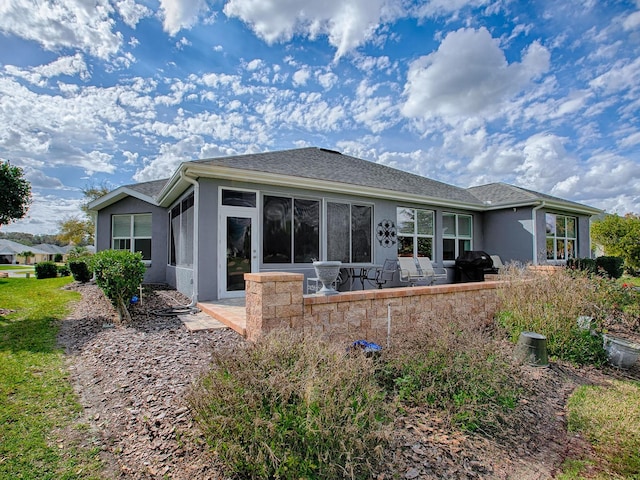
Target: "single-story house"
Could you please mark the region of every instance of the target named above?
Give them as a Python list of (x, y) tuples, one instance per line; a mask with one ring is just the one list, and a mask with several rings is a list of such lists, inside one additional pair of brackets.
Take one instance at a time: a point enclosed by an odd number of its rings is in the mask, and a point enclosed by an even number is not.
[(602, 213), (599, 209), (503, 183), (497, 183), (465, 189), (323, 148), (296, 149), (184, 162), (166, 179), (123, 186), (92, 202), (89, 208), (96, 213), (96, 250), (117, 249), (140, 251), (147, 266), (145, 282), (168, 283), (198, 302), (245, 295), (243, 273), (275, 271), (296, 272), (313, 277), (312, 260), (337, 260), (354, 265), (380, 265), (386, 260), (409, 255), (430, 257), (436, 267), (448, 269), (448, 279), (453, 282), (456, 257), (466, 250), (481, 250), (501, 257), (503, 262), (562, 263), (569, 257), (590, 257), (590, 216)]
[[(6, 239), (0, 239), (0, 264), (34, 264), (48, 259), (48, 252), (41, 249), (36, 246), (30, 246)], [(33, 256), (26, 257), (21, 254), (27, 252), (31, 252)]]

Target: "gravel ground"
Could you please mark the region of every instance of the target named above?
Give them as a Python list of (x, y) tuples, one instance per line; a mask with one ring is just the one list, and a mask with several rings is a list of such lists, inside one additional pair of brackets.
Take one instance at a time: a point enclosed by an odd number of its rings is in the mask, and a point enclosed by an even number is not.
[(90, 425), (93, 436), (89, 441), (101, 448), (103, 460), (107, 466), (104, 478), (134, 478), (213, 479), (220, 478), (215, 468), (215, 461), (209, 455), (198, 434), (185, 402), (185, 395), (191, 384), (209, 365), (213, 349), (229, 348), (244, 340), (230, 329), (194, 332), (187, 331), (176, 316), (163, 316), (156, 313), (171, 307), (188, 304), (188, 298), (163, 286), (148, 287), (141, 304), (132, 307), (132, 325), (119, 325), (113, 308), (96, 285), (73, 283), (69, 287), (82, 293), (82, 300), (76, 304), (72, 315), (62, 322), (58, 342), (66, 349), (73, 385), (85, 410), (80, 422)]
[[(67, 287), (83, 294), (71, 316), (62, 323), (58, 342), (66, 349), (72, 382), (84, 408), (80, 422), (89, 425), (91, 434), (82, 441), (100, 447), (106, 468), (102, 478), (161, 479), (222, 479), (216, 460), (208, 452), (185, 402), (185, 396), (194, 380), (208, 367), (213, 350), (232, 348), (244, 340), (229, 328), (189, 333), (177, 317), (159, 315), (169, 307), (188, 304), (188, 298), (165, 286), (147, 286), (142, 303), (132, 307), (132, 325), (119, 325), (113, 308), (96, 285), (73, 283)], [(514, 424), (490, 436), (468, 435), (451, 430), (435, 412), (423, 409), (409, 409), (395, 420), (387, 469), (378, 475), (378, 479), (502, 479), (539, 480), (553, 478), (559, 466), (568, 455), (589, 454), (590, 449), (586, 441), (566, 433), (566, 401), (575, 387), (581, 384), (605, 384), (613, 377), (640, 380), (640, 366), (626, 372), (613, 369), (579, 369), (553, 362), (549, 368), (522, 367), (524, 381), (530, 394), (517, 407)], [(60, 436), (77, 436), (80, 430), (71, 428)]]

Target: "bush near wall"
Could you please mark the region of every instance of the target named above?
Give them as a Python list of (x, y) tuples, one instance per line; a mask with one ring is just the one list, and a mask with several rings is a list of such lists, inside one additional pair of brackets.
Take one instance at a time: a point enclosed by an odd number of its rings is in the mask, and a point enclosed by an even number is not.
[(35, 265), (35, 274), (37, 279), (56, 278), (58, 274), (57, 266), (54, 262), (46, 261), (44, 262), (40, 262)]
[(566, 264), (569, 269), (584, 271), (590, 274), (595, 274), (603, 270), (610, 278), (616, 279), (621, 277), (623, 273), (623, 267), (624, 261), (621, 257), (609, 256), (600, 256), (595, 259), (585, 258), (568, 259)]
[(92, 274), (89, 266), (86, 260), (79, 260), (70, 261), (68, 264), (69, 269), (74, 278), (74, 280), (83, 283), (85, 283), (91, 280)]

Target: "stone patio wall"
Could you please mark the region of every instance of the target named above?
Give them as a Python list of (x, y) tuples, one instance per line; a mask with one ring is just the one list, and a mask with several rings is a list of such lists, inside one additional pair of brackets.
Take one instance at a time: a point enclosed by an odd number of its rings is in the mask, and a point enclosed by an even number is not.
[(424, 287), (408, 287), (345, 292), (329, 296), (303, 295), (304, 276), (300, 274), (270, 272), (245, 274), (246, 288), (247, 338), (254, 340), (275, 328), (291, 328), (320, 335), (333, 341), (350, 342), (359, 339), (364, 339), (384, 345), (387, 339), (387, 332), (390, 324), (391, 338), (409, 335), (422, 324), (443, 316), (461, 316), (483, 325), (492, 321), (499, 304), (497, 288), (503, 282), (492, 280), (482, 282), (440, 285)]

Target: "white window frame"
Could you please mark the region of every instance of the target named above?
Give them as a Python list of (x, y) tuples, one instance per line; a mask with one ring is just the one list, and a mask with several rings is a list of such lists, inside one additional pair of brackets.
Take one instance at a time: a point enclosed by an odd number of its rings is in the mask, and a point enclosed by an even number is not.
[[(138, 217), (149, 217), (151, 220), (151, 229), (152, 227), (152, 213), (140, 213), (136, 214), (116, 214), (112, 215), (111, 236), (111, 247), (115, 250), (128, 250), (135, 253), (135, 240), (151, 240), (151, 245), (150, 250), (152, 253), (153, 242), (152, 235), (145, 236), (141, 235), (137, 236), (134, 235), (135, 229), (134, 230), (135, 220)], [(129, 217), (129, 236), (114, 236), (114, 227), (115, 219), (118, 218)], [(122, 240), (129, 241), (129, 249), (116, 248), (116, 241), (120, 241)], [(143, 259), (143, 263), (148, 266), (151, 265), (152, 258), (147, 259)]]
[[(448, 259), (443, 261), (453, 263), (457, 257), (461, 254), (459, 246), (461, 240), (465, 241), (469, 240), (470, 250), (473, 250), (473, 215), (467, 214), (448, 212), (442, 212), (443, 222), (442, 247), (443, 260), (445, 251), (444, 244), (444, 239), (453, 239), (455, 247), (454, 259)], [(444, 216), (453, 216), (455, 219), (455, 232), (451, 234), (444, 231)], [(462, 217), (469, 218), (470, 228), (470, 235), (460, 235), (460, 228), (459, 219)]]
[[(419, 256), (418, 247), (418, 239), (422, 238), (431, 239), (431, 260), (433, 260), (433, 256), (435, 256), (435, 244), (434, 240), (435, 236), (435, 211), (430, 209), (414, 207), (408, 207), (398, 206), (396, 209), (396, 219), (398, 242), (401, 237), (413, 239), (413, 256)], [(399, 214), (401, 210), (409, 210), (413, 212), (414, 221), (413, 222), (413, 232), (411, 233), (400, 231), (400, 223)], [(424, 212), (431, 215), (431, 233), (423, 234), (418, 232), (418, 211)]]
[[(578, 242), (578, 218), (570, 215), (545, 212), (545, 226), (546, 230), (545, 240), (546, 260), (554, 262), (565, 262), (570, 258), (577, 258)], [(549, 232), (547, 226), (547, 219), (550, 215), (554, 217), (554, 232)], [(558, 248), (557, 250), (558, 241), (562, 241), (564, 244), (564, 258), (558, 258)], [(569, 236), (567, 225), (569, 219), (573, 219), (574, 223), (574, 236)], [(564, 235), (560, 237), (557, 233), (558, 229), (558, 223), (561, 218), (564, 223)], [(547, 243), (551, 239), (553, 242), (553, 256), (549, 257), (549, 250), (547, 247)], [(567, 244), (569, 241), (573, 241), (574, 247), (572, 256), (570, 256), (567, 248)]]

